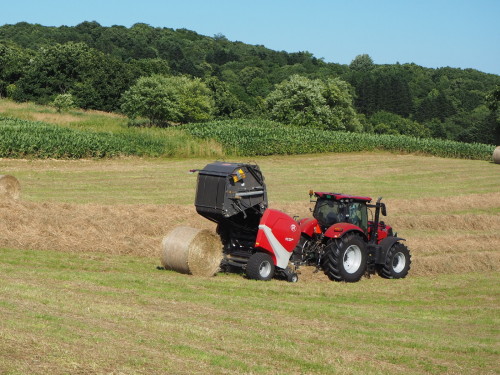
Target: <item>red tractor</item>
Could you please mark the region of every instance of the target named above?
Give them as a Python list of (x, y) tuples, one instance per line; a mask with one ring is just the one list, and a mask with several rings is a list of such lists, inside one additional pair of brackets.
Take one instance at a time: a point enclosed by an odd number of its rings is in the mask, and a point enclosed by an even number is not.
[[(314, 195), (316, 199), (312, 218), (303, 219), (299, 221), (301, 233), (301, 238), (291, 257), (291, 261), (295, 266), (306, 265), (313, 265), (325, 272), (329, 278), (335, 281), (356, 282), (365, 274), (372, 274), (376, 272), (382, 277), (392, 279), (403, 278), (407, 275), (410, 268), (411, 260), (409, 249), (402, 243), (403, 239), (394, 234), (392, 228), (380, 220), (380, 214), (386, 217), (386, 208), (380, 197), (375, 204), (370, 204), (371, 198), (334, 193), (314, 192), (310, 191), (310, 197)], [(370, 209), (375, 209), (369, 220)]]
[[(217, 231), (223, 246), (223, 259), (221, 265), (222, 270), (239, 270), (245, 272), (249, 279), (269, 280), (276, 275), (295, 283), (298, 279), (296, 271), (301, 265), (313, 265), (322, 270), (334, 281), (356, 282), (365, 274), (377, 272), (384, 278), (402, 278), (407, 275), (411, 262), (409, 250), (384, 222), (379, 220), (381, 214), (386, 215), (385, 205), (378, 200), (374, 205), (370, 204), (371, 198), (332, 193), (309, 192), (317, 198), (312, 218), (296, 221), (285, 213), (268, 208), (267, 193), (263, 175), (257, 165), (238, 163), (214, 162), (199, 171), (195, 205), (198, 213), (217, 224)], [(369, 209), (375, 209), (372, 220), (369, 220)]]

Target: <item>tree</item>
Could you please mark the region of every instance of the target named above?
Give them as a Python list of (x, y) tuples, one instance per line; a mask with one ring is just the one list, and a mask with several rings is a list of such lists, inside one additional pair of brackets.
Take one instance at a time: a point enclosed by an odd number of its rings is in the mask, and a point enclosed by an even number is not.
[(229, 89), (228, 85), (224, 82), (215, 77), (210, 77), (204, 81), (208, 88), (210, 89), (212, 98), (214, 103), (214, 116), (217, 118), (230, 118), (241, 117), (245, 110), (245, 106)]
[(55, 97), (53, 104), (56, 108), (58, 112), (65, 111), (69, 109), (74, 106), (73, 96), (70, 94), (60, 94)]
[(277, 85), (274, 91), (267, 96), (265, 103), (271, 119), (289, 124), (301, 126), (311, 126), (324, 129), (339, 130), (356, 130), (360, 125), (352, 104), (352, 97), (347, 83), (338, 79), (330, 79), (325, 82), (320, 80), (312, 80), (295, 74), (288, 80)]
[(32, 100), (44, 104), (50, 103), (55, 95), (69, 93), (73, 95), (76, 104), (81, 108), (90, 109), (113, 110), (118, 109), (118, 101), (122, 93), (131, 84), (131, 75), (129, 66), (110, 56), (106, 56), (101, 52), (89, 47), (84, 43), (70, 43), (58, 44), (40, 49), (27, 66), (21, 78), (17, 81), (14, 99), (20, 101)]
[(184, 123), (196, 121), (204, 121), (211, 118), (214, 106), (210, 91), (204, 83), (199, 79), (191, 79), (184, 76), (175, 76), (171, 77), (159, 75), (155, 75), (148, 77), (142, 77), (127, 91), (122, 96), (122, 104), (121, 109), (130, 118), (144, 117), (150, 120), (150, 123), (156, 125), (164, 125), (170, 123)]
[(400, 134), (423, 138), (431, 136), (431, 131), (423, 125), (419, 123), (390, 112), (384, 111), (380, 111), (373, 115), (370, 119), (374, 127), (374, 131), (377, 133), (394, 134)]
[(367, 54), (363, 54), (361, 55), (357, 55), (352, 61), (349, 66), (350, 69), (356, 71), (367, 71), (371, 70), (374, 66), (374, 63), (372, 58)]
[(22, 75), (23, 70), (29, 61), (29, 57), (27, 53), (19, 48), (8, 44), (0, 43), (0, 97), (9, 96), (14, 92), (16, 87), (14, 84)]

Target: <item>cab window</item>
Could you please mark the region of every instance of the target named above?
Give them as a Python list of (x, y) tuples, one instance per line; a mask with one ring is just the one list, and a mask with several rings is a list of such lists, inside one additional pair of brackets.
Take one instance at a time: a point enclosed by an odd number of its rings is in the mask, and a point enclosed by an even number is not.
[(348, 210), (349, 215), (347, 221), (352, 224), (358, 226), (366, 232), (368, 224), (367, 209), (365, 204), (359, 203), (350, 203)]

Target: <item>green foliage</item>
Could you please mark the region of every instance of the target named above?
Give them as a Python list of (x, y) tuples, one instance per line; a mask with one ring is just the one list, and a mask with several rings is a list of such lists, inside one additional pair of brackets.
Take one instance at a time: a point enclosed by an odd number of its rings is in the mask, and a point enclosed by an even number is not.
[(73, 107), (74, 107), (75, 103), (74, 104), (73, 96), (70, 94), (60, 94), (55, 97), (53, 104), (56, 108), (57, 112), (66, 111)]
[[(223, 93), (211, 93), (215, 104), (214, 116), (220, 119), (247, 116), (266, 116), (288, 122), (287, 117), (269, 113), (263, 101), (275, 87), (295, 75), (325, 82), (333, 78), (349, 82), (354, 89), (354, 106), (357, 113), (369, 117), (381, 110), (424, 124), (435, 136), (456, 140), (491, 142), (493, 131), (495, 143), (500, 142), (500, 124), (497, 111), (488, 119), (472, 125), (466, 122), (470, 119), (478, 119), (477, 112), (490, 105), (493, 90), (500, 85), (500, 76), (469, 69), (444, 68), (434, 69), (421, 67), (415, 64), (376, 65), (368, 54), (356, 56), (349, 66), (325, 62), (308, 52), (289, 53), (231, 41), (222, 35), (208, 37), (186, 29), (157, 28), (141, 23), (129, 27), (117, 26), (105, 27), (96, 22), (84, 22), (74, 27), (48, 27), (22, 22), (17, 24), (0, 26), (0, 97), (8, 96), (18, 101), (34, 101), (47, 104), (58, 94), (71, 93), (78, 107), (111, 111), (120, 111), (121, 97), (139, 77), (155, 75), (187, 75), (200, 78), (208, 84), (208, 79), (218, 79), (224, 86)], [(350, 110), (334, 114), (344, 119), (330, 123), (322, 105), (312, 105), (319, 113), (309, 112), (297, 117), (297, 122), (308, 122), (319, 119), (318, 127), (371, 131), (373, 126), (368, 122), (358, 125), (359, 116), (352, 117)], [(383, 126), (379, 123), (377, 132), (393, 131), (392, 125)], [(481, 132), (486, 129), (484, 138), (473, 129)], [(310, 98), (318, 98), (314, 89)]]
[(285, 126), (275, 122), (264, 120), (232, 120), (228, 121), (218, 121), (202, 124), (189, 124), (181, 127), (191, 134), (204, 139), (213, 138), (222, 144), (227, 152), (243, 156), (283, 154), (298, 154), (328, 152), (354, 152), (378, 150), (385, 150), (394, 152), (415, 153), (446, 157), (485, 160), (490, 160), (494, 146), (481, 144), (472, 144), (433, 139), (422, 139), (406, 136), (383, 135), (321, 130), (309, 128)]
[(296, 126), (305, 126), (323, 129), (340, 130), (358, 130), (360, 125), (352, 104), (352, 99), (347, 83), (337, 78), (325, 81), (313, 80), (295, 74), (288, 80), (276, 86), (275, 90), (267, 97), (265, 103), (269, 112), (269, 117), (273, 120)]
[(214, 104), (214, 117), (222, 119), (229, 118), (242, 117), (246, 111), (245, 104), (238, 99), (230, 90), (228, 84), (220, 80), (216, 77), (209, 77), (203, 81), (211, 92), (211, 97)]
[(16, 84), (17, 89), (13, 98), (18, 101), (36, 101), (43, 104), (50, 103), (55, 94), (73, 93), (77, 105), (82, 108), (109, 110), (116, 108), (120, 95), (130, 84), (132, 77), (125, 65), (117, 60), (91, 48), (87, 44), (70, 42), (65, 44), (57, 44), (45, 47), (34, 53), (30, 63), (26, 67)]
[(430, 137), (431, 131), (423, 125), (419, 123), (390, 112), (384, 111), (380, 111), (369, 117), (374, 127), (375, 133), (382, 134), (407, 135), (422, 138)]
[(363, 54), (361, 55), (357, 55), (352, 61), (349, 66), (350, 69), (354, 71), (367, 71), (371, 70), (375, 66), (372, 58), (367, 54)]
[(9, 118), (0, 117), (0, 156), (14, 158), (24, 157), (47, 158), (83, 158), (108, 157), (120, 155), (160, 156), (165, 152), (165, 144), (163, 140), (144, 134), (121, 134), (99, 133), (69, 129), (43, 123)]
[(142, 77), (127, 91), (123, 94), (122, 99), (123, 103), (121, 107), (123, 112), (132, 119), (139, 117), (144, 117), (149, 119), (152, 125), (161, 125), (178, 122), (183, 123), (195, 121), (202, 121), (210, 119), (213, 109), (213, 104), (210, 91), (200, 79), (191, 79), (184, 76), (176, 76), (170, 77), (159, 75), (155, 75), (148, 77)]

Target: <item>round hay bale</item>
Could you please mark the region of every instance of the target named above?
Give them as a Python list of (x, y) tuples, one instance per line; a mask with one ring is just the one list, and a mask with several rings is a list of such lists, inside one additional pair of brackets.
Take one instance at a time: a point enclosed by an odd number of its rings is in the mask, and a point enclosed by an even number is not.
[(167, 235), (163, 238), (162, 245), (162, 252), (161, 261), (164, 268), (182, 273), (200, 276), (213, 276), (219, 269), (222, 258), (222, 244), (218, 235), (208, 230), (204, 230), (181, 226), (175, 228)]
[(16, 200), (20, 198), (21, 187), (19, 182), (14, 176), (8, 175), (0, 175), (0, 199), (12, 199)]
[(494, 151), (493, 154), (493, 159), (494, 163), (499, 164), (500, 164), (500, 146), (497, 146)]

